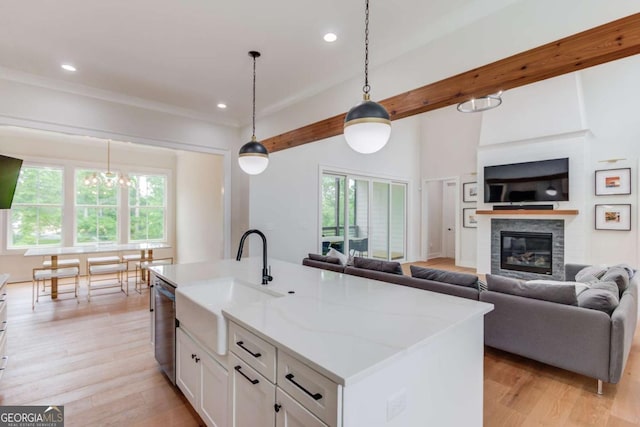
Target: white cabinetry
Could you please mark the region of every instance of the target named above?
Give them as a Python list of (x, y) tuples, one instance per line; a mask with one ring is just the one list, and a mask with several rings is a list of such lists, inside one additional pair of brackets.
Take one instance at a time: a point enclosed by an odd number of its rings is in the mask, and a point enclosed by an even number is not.
[(273, 427), (275, 422), (275, 413), (274, 409), (275, 399), (275, 385), (270, 382), (263, 376), (249, 366), (232, 353), (229, 353), (229, 367), (232, 372), (230, 389), (231, 409), (231, 427)]
[(276, 390), (276, 427), (325, 427), (327, 426), (299, 403), (278, 387)]
[(229, 371), (233, 373), (230, 385), (231, 413), (231, 427), (273, 427), (337, 427), (341, 426), (338, 401), (340, 394), (340, 387), (328, 379), (254, 334), (232, 322), (229, 325)]
[(177, 328), (176, 335), (176, 383), (187, 399), (209, 427), (227, 427), (227, 417), (228, 375), (227, 370), (186, 333), (181, 328)]
[(5, 371), (8, 360), (7, 351), (7, 288), (6, 288), (9, 275), (7, 274), (0, 274), (0, 379)]

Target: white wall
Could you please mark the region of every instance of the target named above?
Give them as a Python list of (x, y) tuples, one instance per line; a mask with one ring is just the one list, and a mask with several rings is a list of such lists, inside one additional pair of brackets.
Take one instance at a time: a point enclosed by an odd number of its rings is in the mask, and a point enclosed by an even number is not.
[(223, 258), (223, 245), (224, 241), (223, 218), (224, 165), (222, 156), (180, 151), (177, 155), (176, 176), (176, 229), (180, 231), (176, 236), (176, 262), (183, 263), (218, 260)]
[[(251, 178), (250, 209), (250, 225), (261, 230), (268, 236), (270, 257), (298, 263), (310, 252), (318, 253), (320, 249), (319, 230), (319, 171), (321, 167), (350, 171), (359, 175), (395, 178), (409, 182), (408, 195), (408, 259), (413, 260), (420, 258), (420, 234), (415, 230), (420, 230), (420, 198), (418, 189), (420, 182), (420, 166), (419, 119), (414, 117), (393, 122), (392, 138), (381, 151), (370, 155), (358, 154), (349, 148), (342, 135), (319, 142), (270, 154), (270, 165), (264, 173)], [(259, 239), (252, 239), (253, 254), (260, 254)]]
[[(640, 154), (637, 142), (640, 137), (640, 124), (633, 112), (640, 89), (634, 80), (640, 71), (640, 56), (636, 56), (514, 90), (508, 92), (513, 102), (506, 102), (498, 109), (491, 111), (492, 117), (484, 116), (482, 136), (492, 135), (481, 142), (478, 155), (478, 181), (482, 181), (482, 168), (487, 165), (564, 157), (570, 157), (570, 202), (559, 202), (559, 209), (579, 209), (579, 215), (562, 217), (565, 221), (565, 261), (568, 262), (639, 265), (638, 216), (637, 170)], [(632, 194), (617, 196), (595, 196), (594, 183), (595, 170), (632, 167)], [(594, 208), (596, 204), (632, 204), (631, 231), (616, 231), (594, 230)], [(490, 217), (480, 215), (478, 227), (478, 272), (485, 273), (490, 271), (489, 253), (490, 249)], [(614, 163), (601, 162), (613, 158), (625, 159)], [(489, 209), (490, 205), (479, 203), (479, 208)], [(519, 126), (510, 126), (516, 120)]]

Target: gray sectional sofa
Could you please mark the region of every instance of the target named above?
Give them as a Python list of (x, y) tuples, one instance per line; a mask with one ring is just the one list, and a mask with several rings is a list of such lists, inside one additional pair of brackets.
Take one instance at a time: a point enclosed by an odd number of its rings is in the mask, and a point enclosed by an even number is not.
[(404, 275), (399, 263), (354, 257), (353, 265), (343, 266), (340, 259), (310, 254), (310, 258), (305, 258), (302, 264), (310, 266), (440, 293), (488, 302), (494, 305), (494, 310), (485, 316), (485, 345), (597, 379), (597, 393), (602, 394), (602, 382), (619, 383), (626, 364), (638, 321), (638, 290), (640, 275), (627, 268), (626, 277), (619, 267), (609, 269), (577, 264), (566, 264), (565, 269), (565, 283), (544, 280), (527, 281), (487, 274), (487, 289), (475, 275), (411, 266), (411, 276)]
[[(602, 382), (618, 383), (626, 364), (638, 320), (638, 287), (640, 275), (636, 274), (626, 279), (607, 273), (609, 277), (587, 277), (589, 288), (576, 296), (575, 284), (569, 283), (545, 287), (543, 283), (533, 283), (539, 286), (529, 286), (523, 281), (496, 276), (487, 275), (488, 290), (481, 293), (479, 300), (494, 304), (494, 310), (485, 316), (485, 345), (533, 359), (557, 367), (598, 379), (598, 393), (602, 394)], [(567, 264), (565, 268), (565, 281), (573, 282), (578, 272), (588, 271), (588, 265)], [(620, 294), (611, 296), (611, 291)]]
[(391, 262), (359, 257), (354, 257), (353, 265), (343, 266), (338, 258), (311, 254), (303, 260), (303, 265), (339, 272), (352, 275), (386, 282), (475, 300), (479, 300), (480, 284), (477, 276), (472, 274), (452, 272), (435, 269), (411, 266), (411, 276), (403, 274), (401, 266), (398, 262)]

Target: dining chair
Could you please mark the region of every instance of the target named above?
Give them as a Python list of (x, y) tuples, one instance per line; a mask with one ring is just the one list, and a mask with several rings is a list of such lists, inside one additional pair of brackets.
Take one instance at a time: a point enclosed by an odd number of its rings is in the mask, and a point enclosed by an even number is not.
[[(39, 267), (33, 269), (32, 278), (32, 310), (35, 310), (35, 303), (39, 301), (39, 297), (44, 296), (51, 296), (51, 291), (47, 292), (45, 282), (50, 281), (55, 278), (58, 279), (58, 286), (57, 295), (63, 294), (72, 293), (79, 304), (78, 294), (79, 286), (79, 266), (73, 267)], [(74, 281), (70, 283), (65, 283), (62, 279), (72, 279)], [(42, 290), (40, 290), (40, 284), (42, 281)]]
[[(80, 268), (80, 260), (76, 258), (70, 259), (57, 259), (57, 267), (61, 268), (64, 267), (75, 267)], [(44, 260), (42, 266), (44, 268), (51, 268), (52, 264), (52, 260)], [(47, 290), (46, 289), (46, 281), (43, 281), (43, 291)]]
[[(167, 265), (173, 264), (173, 257), (168, 257), (166, 258), (160, 258), (149, 260), (142, 261), (136, 264), (136, 273), (135, 288), (136, 292), (141, 293), (142, 289), (142, 284), (146, 283), (148, 289), (150, 283), (150, 274), (147, 273), (144, 281), (143, 278), (142, 271), (154, 266)], [(138, 272), (140, 272), (140, 280), (138, 280)]]
[[(127, 264), (118, 256), (107, 256), (103, 257), (87, 258), (88, 292), (88, 301), (91, 301), (91, 296), (92, 290), (98, 290), (110, 288), (117, 288), (128, 296), (128, 284), (122, 279), (126, 274)], [(114, 281), (115, 274), (115, 283)]]

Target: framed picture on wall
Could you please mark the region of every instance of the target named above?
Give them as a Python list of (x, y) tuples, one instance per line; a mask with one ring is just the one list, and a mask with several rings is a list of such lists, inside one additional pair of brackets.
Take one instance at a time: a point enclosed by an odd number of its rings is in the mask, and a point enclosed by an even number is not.
[(464, 208), (463, 211), (463, 227), (468, 228), (477, 228), (477, 222), (476, 209), (474, 208)]
[(631, 204), (599, 204), (595, 206), (595, 229), (600, 230), (612, 230), (627, 231), (631, 230)]
[(620, 169), (596, 170), (595, 173), (595, 195), (620, 195), (631, 194), (631, 168), (622, 168)]
[(463, 202), (477, 202), (478, 191), (477, 182), (470, 182), (466, 183), (463, 183)]

